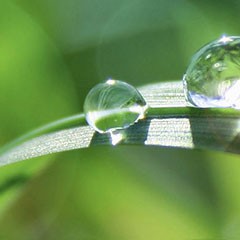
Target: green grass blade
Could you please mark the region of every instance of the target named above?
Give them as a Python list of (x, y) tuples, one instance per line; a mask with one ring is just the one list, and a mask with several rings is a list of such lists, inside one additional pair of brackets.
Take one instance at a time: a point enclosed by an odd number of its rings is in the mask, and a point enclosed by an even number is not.
[[(240, 111), (232, 109), (217, 108), (201, 109), (189, 107), (185, 100), (182, 85), (180, 81), (174, 81), (176, 82), (160, 83), (143, 86), (139, 90), (142, 94), (150, 107), (145, 119), (123, 131), (125, 138), (122, 144), (129, 144), (152, 145), (166, 147), (173, 147), (206, 149), (240, 153), (239, 145), (240, 141), (239, 133), (240, 131)], [(96, 133), (92, 128), (87, 125), (83, 113), (75, 116), (63, 119), (47, 125), (27, 134), (2, 148), (0, 158), (0, 165), (4, 165), (23, 160), (48, 154), (70, 150), (84, 148), (91, 146), (111, 144), (111, 140), (109, 135)]]

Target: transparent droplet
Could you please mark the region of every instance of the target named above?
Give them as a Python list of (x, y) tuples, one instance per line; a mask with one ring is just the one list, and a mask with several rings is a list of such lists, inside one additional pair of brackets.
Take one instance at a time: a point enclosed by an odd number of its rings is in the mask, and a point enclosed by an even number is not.
[(124, 138), (124, 133), (120, 130), (127, 128), (132, 125), (139, 120), (144, 118), (147, 109), (147, 105), (141, 94), (139, 93), (137, 89), (130, 85), (124, 82), (110, 79), (103, 83), (97, 85), (91, 89), (86, 98), (84, 104), (84, 110), (87, 122), (91, 126), (97, 131), (101, 133), (110, 133), (112, 138), (112, 144), (114, 145), (123, 140)]
[(206, 108), (207, 107), (230, 107), (240, 109), (240, 37), (234, 36), (222, 36), (221, 38), (206, 45), (202, 48), (194, 55), (183, 79), (186, 98), (190, 103), (198, 107)]

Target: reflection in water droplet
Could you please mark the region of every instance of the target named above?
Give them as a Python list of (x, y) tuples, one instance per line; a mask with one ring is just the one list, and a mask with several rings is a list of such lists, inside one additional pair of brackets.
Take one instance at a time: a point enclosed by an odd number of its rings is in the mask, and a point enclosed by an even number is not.
[(120, 142), (124, 139), (124, 134), (121, 130), (126, 128), (133, 124), (139, 120), (144, 118), (147, 109), (147, 105), (141, 94), (139, 93), (137, 89), (130, 85), (124, 82), (110, 79), (103, 83), (96, 85), (88, 94), (85, 100), (84, 105), (84, 110), (88, 124), (94, 128), (97, 131), (101, 133), (110, 133), (113, 146)]
[(206, 45), (202, 48), (194, 55), (183, 79), (185, 92), (187, 100), (192, 104), (198, 107), (230, 107), (240, 109), (240, 37), (234, 36), (222, 36), (221, 38)]

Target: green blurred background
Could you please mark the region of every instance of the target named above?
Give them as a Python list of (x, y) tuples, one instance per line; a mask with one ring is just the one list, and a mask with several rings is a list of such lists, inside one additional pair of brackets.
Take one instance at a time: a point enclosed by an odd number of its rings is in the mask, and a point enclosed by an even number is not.
[[(0, 146), (28, 131), (57, 119), (82, 112), (84, 98), (91, 87), (109, 77), (126, 81), (135, 86), (156, 82), (181, 79), (193, 53), (204, 44), (225, 33), (231, 35), (240, 35), (239, 18), (240, 2), (236, 0), (221, 1), (193, 0), (120, 0), (43, 0), (39, 1), (25, 0), (6, 1), (0, 0), (0, 101), (1, 105)], [(196, 151), (137, 146), (99, 147), (56, 154), (27, 161), (0, 168), (0, 239), (36, 240), (40, 239), (55, 240), (97, 240), (196, 239), (240, 239), (240, 158), (235, 155), (203, 151)]]

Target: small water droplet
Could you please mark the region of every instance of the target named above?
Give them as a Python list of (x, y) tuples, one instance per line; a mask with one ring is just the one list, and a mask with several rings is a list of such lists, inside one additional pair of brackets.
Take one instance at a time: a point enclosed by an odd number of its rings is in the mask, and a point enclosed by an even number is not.
[(127, 128), (135, 123), (139, 120), (144, 118), (147, 109), (147, 105), (144, 99), (137, 89), (130, 85), (124, 82), (117, 80), (113, 80), (111, 79), (97, 85), (91, 89), (86, 98), (84, 104), (84, 111), (88, 124), (94, 128), (97, 131), (101, 133), (110, 133), (113, 146), (120, 142), (124, 139), (124, 135), (120, 130)]
[(211, 42), (203, 47), (194, 55), (183, 79), (185, 93), (187, 101), (196, 106), (201, 108), (212, 107), (230, 107), (240, 109), (240, 37), (236, 36), (223, 36), (219, 39)]

